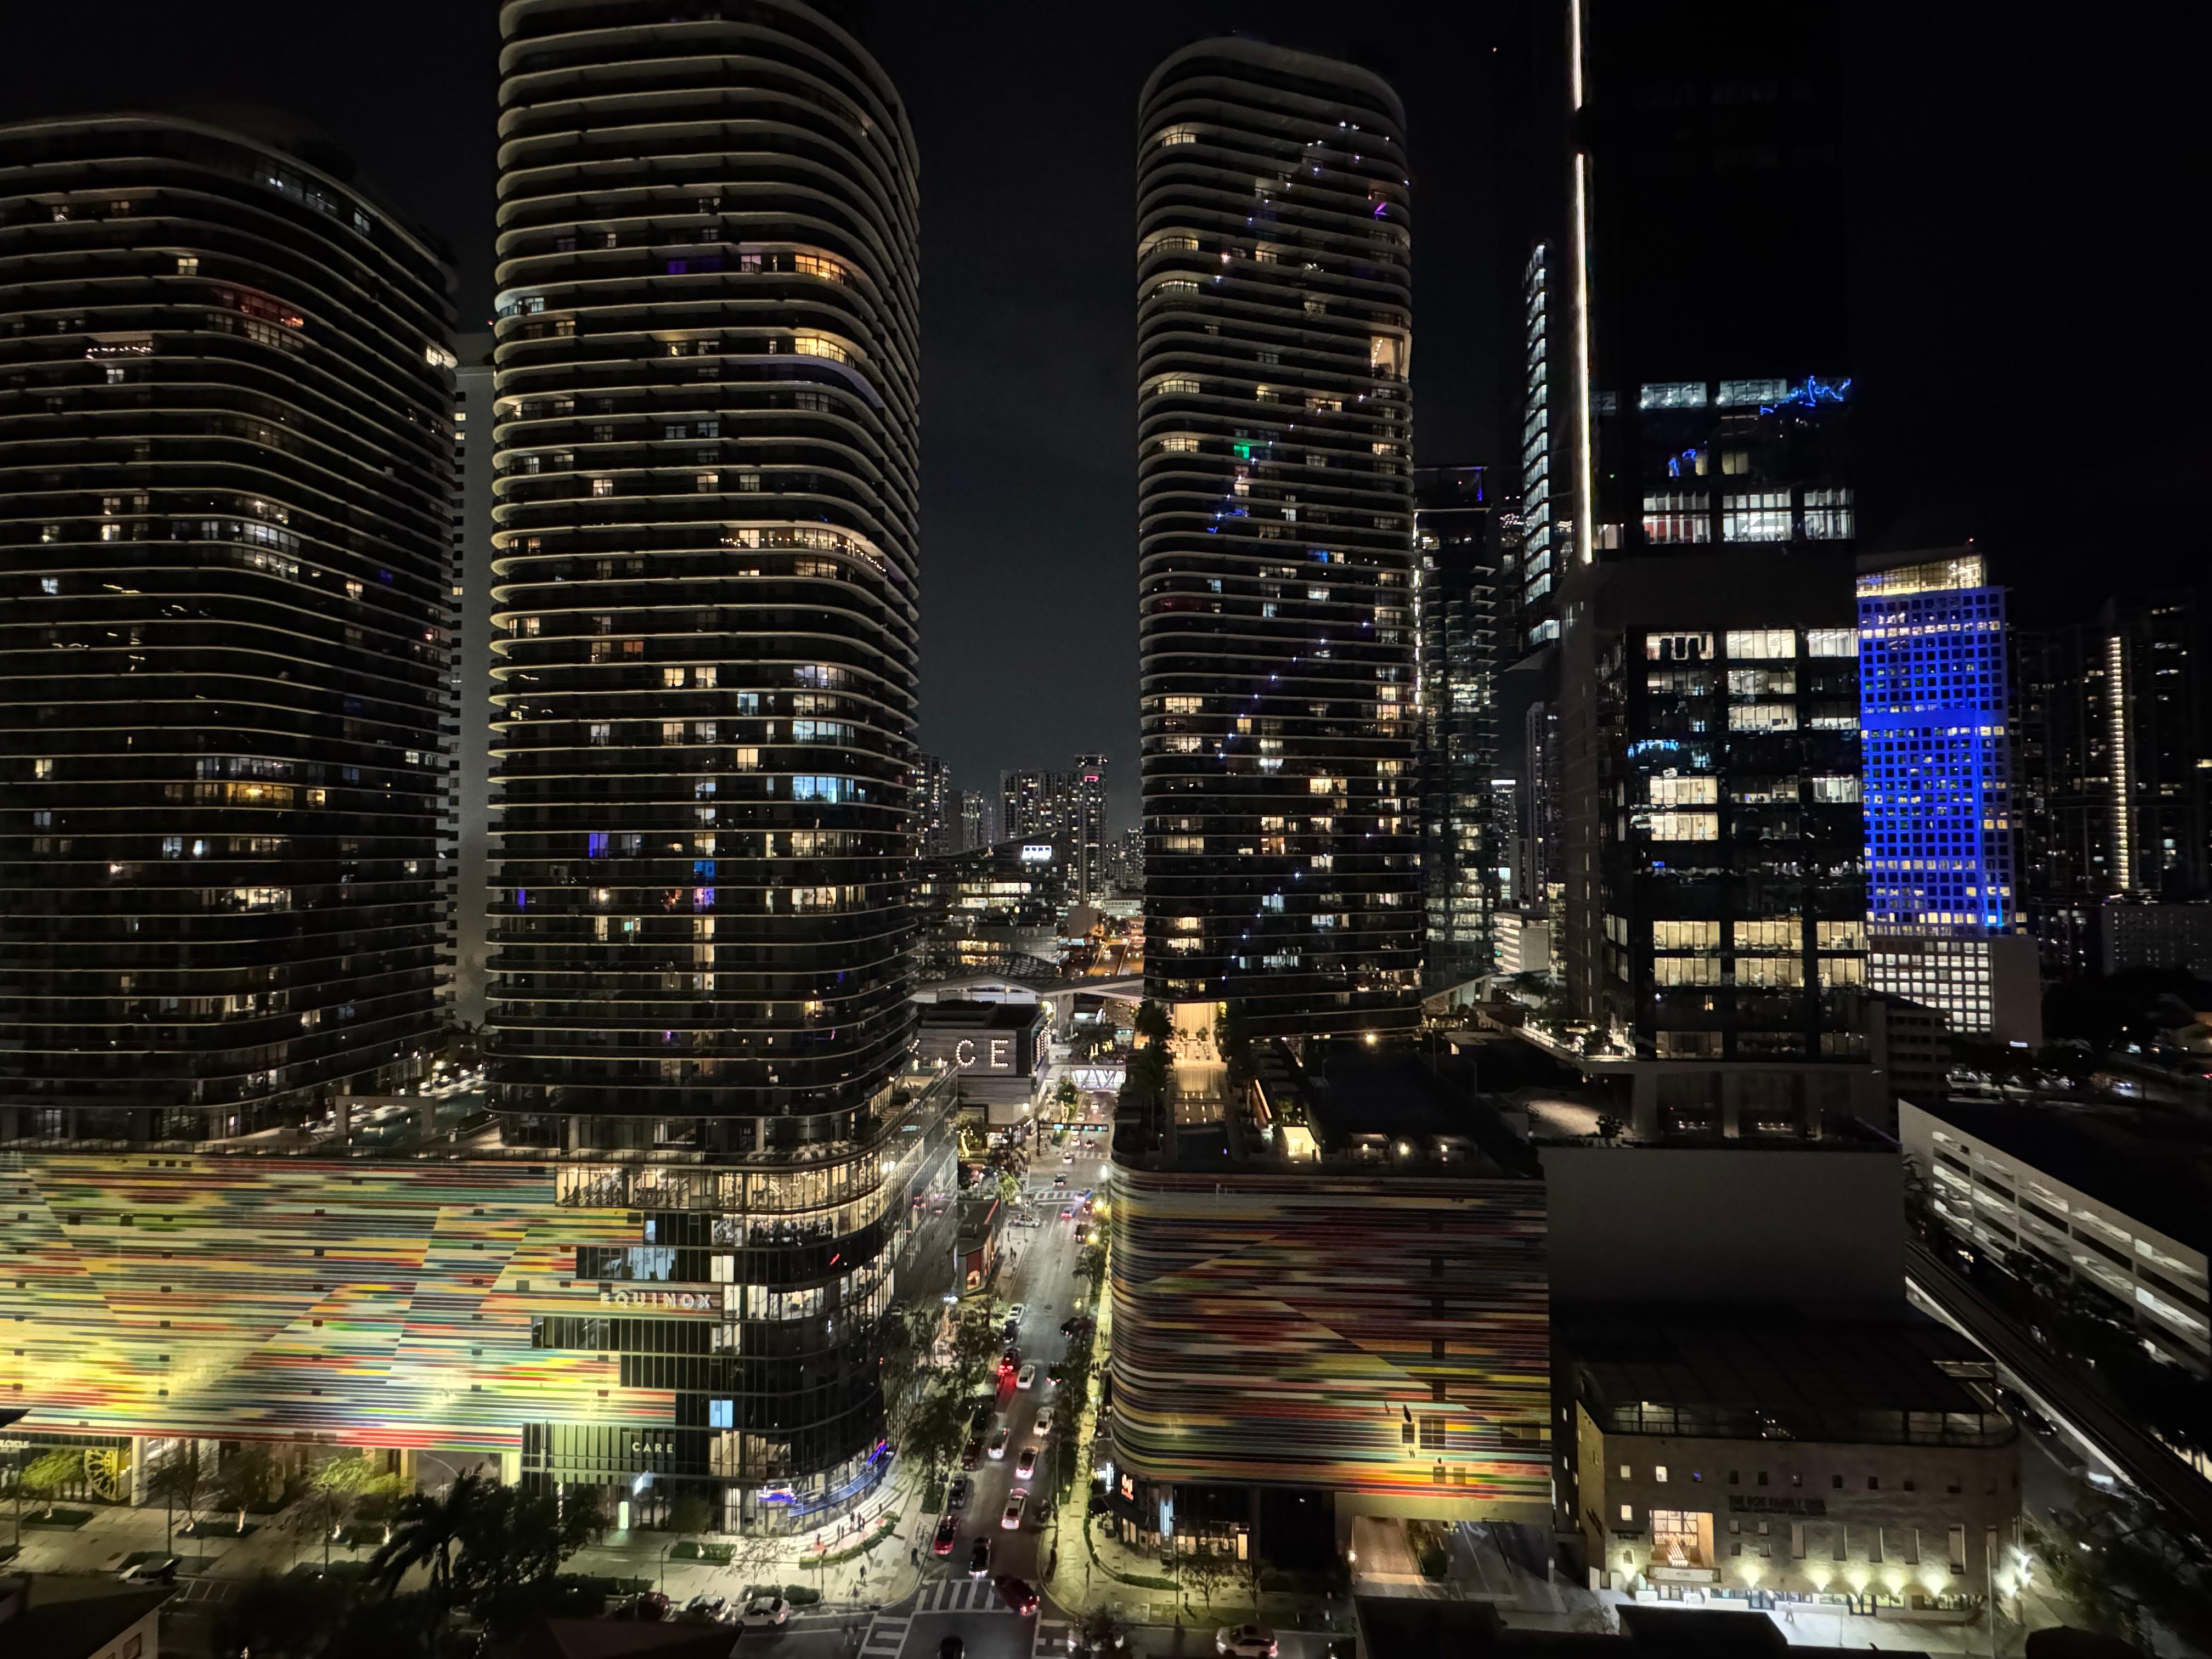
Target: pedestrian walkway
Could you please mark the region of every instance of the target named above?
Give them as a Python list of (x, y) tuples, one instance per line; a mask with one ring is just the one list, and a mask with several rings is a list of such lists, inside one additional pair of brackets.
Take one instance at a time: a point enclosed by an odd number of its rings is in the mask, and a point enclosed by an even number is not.
[(1048, 1655), (1064, 1656), (1068, 1651), (1068, 1642), (1074, 1626), (1066, 1620), (1039, 1617), (1035, 1632), (1031, 1651), (1033, 1659), (1042, 1659)]
[(893, 1659), (902, 1649), (907, 1633), (913, 1620), (913, 1614), (890, 1614), (878, 1613), (871, 1621), (860, 1650), (861, 1659)]

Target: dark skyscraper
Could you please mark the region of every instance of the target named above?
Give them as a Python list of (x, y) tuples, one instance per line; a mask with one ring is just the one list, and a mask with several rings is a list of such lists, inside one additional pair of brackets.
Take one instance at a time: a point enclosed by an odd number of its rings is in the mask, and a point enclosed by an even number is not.
[(1500, 647), (1498, 592), (1501, 580), (1498, 514), (1486, 495), (1483, 468), (1423, 468), (1415, 474), (1420, 691), (1419, 791), (1426, 934), (1426, 985), (1435, 990), (1494, 971), (1493, 927), (1503, 842), (1510, 830), (1513, 791), (1495, 782), (1498, 751), (1494, 684)]
[[(494, 896), (494, 1104), (540, 1138), (744, 1151), (859, 1136), (885, 1097), (912, 1024), (904, 985), (915, 658), (918, 200), (913, 143), (894, 89), (860, 48), (805, 6), (770, 5), (759, 22), (665, 22), (662, 10), (578, 3), (507, 7), (501, 68), (497, 564), (500, 858)], [(699, 123), (732, 123), (705, 148)]]
[(444, 257), (368, 196), (295, 154), (289, 136), (249, 137), (181, 119), (131, 115), (0, 127), (0, 545), (4, 546), (5, 805), (0, 807), (0, 1133), (124, 1140), (218, 1137), (302, 1116), (328, 1092), (392, 1087), (426, 1067), (449, 909), (441, 878), (453, 463), (450, 274)]
[(1214, 40), (1176, 52), (1146, 82), (1138, 127), (1139, 574), (1148, 992), (1166, 1003), (1240, 1002), (1255, 1036), (1402, 1030), (1418, 1018), (1422, 898), (1413, 793), (1416, 725), (1412, 574), (1410, 236), (1402, 110), (1388, 85), (1354, 66), (1242, 40)]
[(1687, 1127), (1808, 1123), (1866, 1082), (1858, 1015), (1865, 923), (1851, 558), (1857, 518), (1849, 443), (1851, 398), (1840, 210), (1841, 45), (1832, 7), (1762, 8), (1729, 0), (1577, 3), (1523, 6), (1509, 33), (1506, 214), (1526, 275), (1509, 332), (1524, 358), (1522, 636), (1531, 646), (1560, 626), (1556, 702), (1564, 915), (1554, 915), (1570, 1006), (1597, 1028), (1593, 1050), (1661, 1064), (1635, 1067), (1638, 1122)]

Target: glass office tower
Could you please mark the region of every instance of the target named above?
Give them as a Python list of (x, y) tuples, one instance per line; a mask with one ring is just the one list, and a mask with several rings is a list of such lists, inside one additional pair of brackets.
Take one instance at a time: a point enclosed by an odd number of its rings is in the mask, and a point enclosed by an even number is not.
[(1354, 66), (1242, 40), (1212, 40), (1178, 51), (1146, 82), (1138, 127), (1139, 574), (1148, 994), (1166, 1004), (1241, 1003), (1254, 1036), (1303, 1036), (1409, 1029), (1417, 1020), (1422, 925), (1414, 772), (1417, 720), (1411, 540), (1409, 223), (1402, 109), (1388, 85)]

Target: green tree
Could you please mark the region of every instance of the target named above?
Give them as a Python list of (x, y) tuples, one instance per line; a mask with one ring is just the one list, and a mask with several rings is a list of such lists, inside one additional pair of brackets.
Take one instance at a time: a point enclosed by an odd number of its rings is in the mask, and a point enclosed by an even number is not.
[(686, 1486), (678, 1492), (671, 1505), (670, 1516), (671, 1529), (680, 1534), (694, 1535), (711, 1530), (716, 1517), (714, 1506), (705, 1494), (695, 1487)]
[(1023, 1190), (1023, 1184), (1018, 1177), (1008, 1171), (1002, 1171), (998, 1177), (996, 1191), (1001, 1203), (1010, 1205), (1020, 1197)]
[(272, 1458), (265, 1447), (250, 1443), (235, 1452), (221, 1468), (216, 1485), (216, 1497), (222, 1508), (236, 1512), (236, 1530), (243, 1534), (248, 1509), (268, 1499), (273, 1473)]
[(222, 1603), (214, 1625), (215, 1650), (221, 1654), (252, 1655), (252, 1659), (311, 1659), (323, 1652), (344, 1620), (350, 1607), (350, 1592), (331, 1579), (268, 1575), (246, 1580), (234, 1595)]
[(145, 1486), (149, 1495), (161, 1501), (165, 1508), (165, 1551), (173, 1549), (176, 1511), (183, 1510), (187, 1531), (191, 1529), (209, 1488), (208, 1474), (199, 1460), (197, 1443), (186, 1441), (179, 1449), (174, 1450), (151, 1473)]
[(1170, 1016), (1157, 1002), (1147, 997), (1140, 1004), (1133, 1018), (1133, 1026), (1135, 1036), (1140, 1040), (1150, 1043), (1164, 1044), (1169, 1041), (1172, 1028)]
[(422, 1492), (410, 1494), (398, 1505), (391, 1534), (369, 1563), (372, 1577), (381, 1584), (387, 1599), (394, 1594), (407, 1571), (418, 1565), (428, 1565), (433, 1595), (447, 1594), (454, 1552), (476, 1522), (477, 1512), (490, 1504), (496, 1485), (469, 1471), (458, 1476), (441, 1498)]
[(1057, 1085), (1051, 1097), (1054, 1103), (1065, 1113), (1070, 1113), (1079, 1108), (1081, 1102), (1081, 1092), (1072, 1079), (1063, 1077)]
[(2148, 1632), (2154, 1625), (2198, 1652), (2212, 1651), (2212, 1565), (2203, 1540), (2172, 1527), (2149, 1502), (2124, 1490), (2106, 1493), (2080, 1485), (2069, 1506), (2054, 1513), (2049, 1530), (2027, 1522), (2022, 1534), (2039, 1559), (2047, 1583), (2075, 1607), (2092, 1628), (2153, 1651)]
[(1211, 1549), (1196, 1552), (1183, 1558), (1181, 1565), (1182, 1575), (1187, 1585), (1197, 1588), (1207, 1610), (1211, 1613), (1213, 1594), (1230, 1584), (1233, 1576), (1233, 1559)]
[(1086, 1245), (1080, 1250), (1072, 1270), (1073, 1278), (1095, 1287), (1103, 1284), (1108, 1270), (1108, 1245), (1103, 1241)]
[(84, 1473), (84, 1454), (81, 1449), (70, 1448), (48, 1450), (32, 1461), (21, 1473), (18, 1481), (23, 1492), (44, 1501), (46, 1515), (51, 1518), (57, 1498), (82, 1481)]

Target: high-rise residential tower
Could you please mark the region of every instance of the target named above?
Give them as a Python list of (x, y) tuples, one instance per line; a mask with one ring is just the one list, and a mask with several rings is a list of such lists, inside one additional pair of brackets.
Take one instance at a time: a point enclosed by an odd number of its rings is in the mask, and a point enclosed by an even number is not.
[(1205, 40), (1171, 55), (1146, 82), (1138, 123), (1139, 576), (1148, 992), (1164, 1003), (1240, 1003), (1254, 1036), (1305, 1036), (1404, 1030), (1417, 1020), (1422, 921), (1414, 777), (1416, 716), (1412, 551), (1410, 228), (1402, 107), (1386, 82), (1353, 65), (1240, 39)]
[[(663, 1197), (658, 1244), (734, 1243), (711, 1348), (681, 1320), (637, 1334), (635, 1351), (727, 1356), (683, 1371), (666, 1473), (722, 1480), (731, 1524), (815, 1524), (880, 1474), (884, 1453), (874, 1334), (909, 1218), (886, 1173), (906, 1147), (895, 1079), (908, 1047), (918, 515), (918, 172), (913, 137), (895, 88), (852, 36), (798, 0), (682, 13), (641, 0), (520, 0), (503, 8), (498, 218), (497, 858), (493, 891), (492, 1103), (511, 1142), (705, 1163), (711, 1174)], [(598, 1454), (574, 1437), (526, 1447), (525, 1467), (565, 1479)]]
[(1102, 754), (1079, 755), (1071, 781), (1070, 850), (1075, 897), (1088, 904), (1103, 896), (1109, 880), (1106, 757)]
[(1494, 929), (1505, 827), (1514, 802), (1514, 789), (1498, 780), (1495, 684), (1500, 653), (1498, 591), (1501, 580), (1498, 515), (1481, 467), (1421, 468), (1416, 475), (1417, 617), (1419, 644), (1420, 728), (1419, 793), (1426, 931), (1425, 984), (1433, 991), (1495, 971)]
[(7, 580), (0, 635), (0, 1135), (113, 1142), (213, 1139), (301, 1119), (332, 1093), (392, 1088), (426, 1068), (450, 915), (441, 878), (453, 448), (450, 272), (446, 258), (373, 198), (305, 157), (293, 134), (231, 131), (178, 118), (118, 115), (0, 127), (0, 550)]
[(916, 757), (913, 786), (917, 850), (922, 856), (940, 855), (952, 851), (951, 788), (950, 769), (945, 762), (933, 755), (922, 754)]

